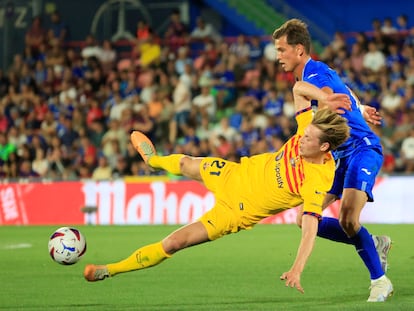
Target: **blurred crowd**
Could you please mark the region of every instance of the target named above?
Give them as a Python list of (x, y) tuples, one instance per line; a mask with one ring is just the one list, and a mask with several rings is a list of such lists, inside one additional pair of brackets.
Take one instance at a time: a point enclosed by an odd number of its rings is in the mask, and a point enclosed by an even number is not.
[[(275, 61), (275, 48), (269, 38), (240, 36), (224, 39), (212, 25), (200, 17), (192, 29), (182, 22), (178, 11), (172, 11), (169, 25), (164, 34), (156, 34), (145, 21), (137, 21), (136, 38), (127, 42), (128, 51), (117, 49), (109, 39), (99, 43), (93, 35), (88, 35), (82, 45), (76, 46), (68, 43), (70, 27), (62, 19), (59, 12), (35, 18), (26, 33), (24, 51), (15, 55), (9, 68), (0, 74), (0, 173), (3, 179), (40, 178), (67, 180), (90, 178), (98, 180), (155, 174), (149, 171), (128, 140), (132, 129), (141, 130), (153, 140), (159, 153), (183, 153), (195, 156), (216, 156), (236, 161), (241, 157), (279, 149), (295, 130), (294, 109), (292, 94), (293, 76), (283, 71)], [(382, 125), (373, 128), (382, 138), (385, 157), (382, 173), (414, 173), (414, 28), (410, 28), (406, 16), (400, 15), (395, 23), (390, 19), (373, 21), (373, 29), (350, 35), (336, 33), (331, 43), (313, 57), (323, 60), (335, 68), (364, 104), (374, 106), (383, 116)]]

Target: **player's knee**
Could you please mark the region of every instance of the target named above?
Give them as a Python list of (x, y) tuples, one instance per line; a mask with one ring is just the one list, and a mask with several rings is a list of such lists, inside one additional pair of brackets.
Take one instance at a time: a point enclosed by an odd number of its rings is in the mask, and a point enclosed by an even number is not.
[(165, 252), (169, 254), (173, 254), (178, 251), (186, 247), (186, 241), (183, 240), (178, 238), (173, 235), (174, 236), (167, 237), (167, 238), (163, 240), (163, 245)]
[(192, 179), (196, 180), (201, 181), (201, 177), (199, 167), (200, 163), (200, 159), (197, 159), (193, 157), (187, 156), (185, 156), (180, 159), (180, 168), (181, 174)]
[(299, 217), (299, 214), (296, 218), (296, 223), (299, 228), (303, 227), (302, 226), (302, 216), (300, 215)]
[(348, 236), (352, 236), (355, 235), (356, 231), (357, 224), (352, 218), (344, 217), (340, 217), (339, 222), (341, 226), (344, 231)]
[(192, 158), (191, 160), (191, 158), (187, 156), (183, 156), (180, 160), (179, 165), (180, 165), (180, 169), (181, 171), (184, 175), (189, 173), (191, 165)]

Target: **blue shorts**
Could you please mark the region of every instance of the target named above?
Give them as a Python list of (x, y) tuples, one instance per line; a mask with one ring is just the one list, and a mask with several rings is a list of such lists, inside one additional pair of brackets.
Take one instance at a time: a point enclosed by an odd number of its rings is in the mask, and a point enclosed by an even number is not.
[(176, 122), (180, 125), (187, 125), (190, 115), (190, 111), (185, 110), (177, 113), (176, 113), (174, 118)]
[(378, 150), (371, 148), (360, 148), (348, 156), (337, 160), (334, 182), (332, 188), (328, 193), (335, 195), (340, 199), (344, 188), (348, 188), (357, 189), (366, 192), (368, 198), (368, 202), (373, 202), (373, 196), (372, 192), (376, 178), (382, 166), (383, 160), (383, 156), (380, 150)]

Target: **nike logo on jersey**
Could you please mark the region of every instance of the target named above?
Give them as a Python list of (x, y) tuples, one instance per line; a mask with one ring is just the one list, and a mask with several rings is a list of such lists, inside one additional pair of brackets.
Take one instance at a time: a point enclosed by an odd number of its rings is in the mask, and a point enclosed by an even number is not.
[(312, 73), (314, 74), (311, 74), (306, 78), (309, 79), (318, 75), (317, 73)]
[(368, 175), (371, 175), (371, 173), (368, 169), (364, 168), (362, 168), (361, 171), (362, 171)]
[(207, 220), (208, 223), (215, 228), (215, 226), (211, 220)]
[(322, 192), (317, 190), (315, 190), (315, 194), (321, 195), (326, 194), (326, 192)]

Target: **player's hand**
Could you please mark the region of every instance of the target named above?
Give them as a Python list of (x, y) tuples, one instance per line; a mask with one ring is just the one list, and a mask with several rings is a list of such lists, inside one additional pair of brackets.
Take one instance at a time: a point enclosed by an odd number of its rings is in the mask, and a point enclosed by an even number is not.
[(332, 111), (334, 111), (339, 114), (344, 114), (346, 109), (347, 110), (351, 111), (351, 101), (348, 95), (340, 93), (331, 93), (333, 94), (328, 94), (324, 100), (324, 104)]
[(372, 124), (375, 125), (380, 125), (381, 123), (382, 118), (378, 111), (377, 112), (376, 108), (366, 105), (365, 104), (362, 115), (367, 122)]
[(297, 290), (303, 294), (304, 293), (304, 289), (302, 287), (300, 283), (300, 274), (296, 272), (290, 271), (286, 272), (285, 272), (280, 276), (280, 280), (285, 281), (286, 288), (287, 287), (296, 288)]

